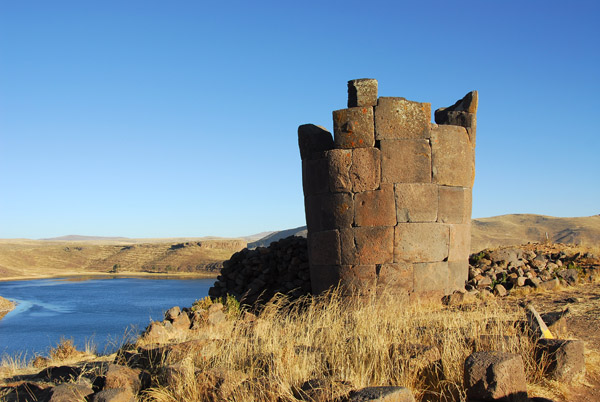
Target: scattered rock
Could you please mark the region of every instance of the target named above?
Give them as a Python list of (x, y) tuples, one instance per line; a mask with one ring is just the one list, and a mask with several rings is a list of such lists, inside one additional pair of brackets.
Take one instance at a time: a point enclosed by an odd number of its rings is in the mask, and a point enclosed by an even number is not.
[(52, 388), (50, 392), (50, 397), (47, 402), (79, 402), (86, 399), (89, 395), (93, 394), (92, 387), (87, 385), (70, 383), (63, 383)]
[(170, 308), (165, 314), (165, 319), (172, 321), (176, 318), (181, 314), (181, 311), (179, 307), (177, 306)]
[(370, 387), (351, 392), (348, 402), (413, 402), (415, 401), (414, 397), (409, 389), (403, 387), (387, 386), (382, 386), (378, 387)]
[(292, 236), (270, 244), (269, 248), (259, 247), (253, 250), (245, 249), (233, 255), (224, 265), (220, 275), (214, 285), (209, 291), (209, 296), (214, 298), (223, 297), (229, 294), (246, 304), (264, 303), (269, 300), (277, 293), (287, 294), (292, 299), (311, 293), (311, 287), (308, 258), (307, 242), (305, 238)]
[(120, 388), (129, 389), (135, 394), (141, 390), (142, 386), (140, 378), (141, 370), (115, 364), (109, 364), (105, 374), (105, 382), (104, 389), (116, 389)]
[(101, 391), (93, 395), (92, 402), (135, 402), (136, 400), (134, 395), (130, 389), (119, 388), (115, 389), (109, 389)]

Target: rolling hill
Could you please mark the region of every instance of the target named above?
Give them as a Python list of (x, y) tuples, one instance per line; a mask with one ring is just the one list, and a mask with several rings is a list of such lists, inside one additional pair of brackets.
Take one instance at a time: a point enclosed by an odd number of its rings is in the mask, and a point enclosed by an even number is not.
[[(472, 219), (472, 238), (471, 251), (475, 252), (487, 248), (510, 245), (516, 245), (531, 242), (542, 242), (547, 240), (556, 243), (574, 244), (592, 247), (600, 247), (600, 214), (588, 217), (555, 217), (531, 214), (511, 214), (485, 218)], [(306, 226), (275, 232), (268, 236), (255, 242), (247, 244), (250, 247), (267, 246), (272, 242), (293, 235), (306, 237)]]

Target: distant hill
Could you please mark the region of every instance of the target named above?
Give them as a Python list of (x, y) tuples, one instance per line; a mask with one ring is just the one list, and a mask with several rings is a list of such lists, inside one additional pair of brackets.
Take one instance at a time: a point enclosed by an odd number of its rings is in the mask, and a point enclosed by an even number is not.
[(521, 244), (529, 242), (543, 242), (547, 240), (556, 243), (571, 244), (596, 247), (600, 246), (600, 214), (588, 217), (555, 217), (531, 214), (512, 214), (486, 218), (474, 219), (472, 223), (472, 250), (477, 251), (487, 248), (508, 245)]
[[(548, 240), (557, 243), (574, 244), (588, 246), (600, 246), (600, 215), (567, 218), (528, 214), (512, 214), (472, 220), (472, 241), (471, 250), (475, 252), (486, 248), (510, 245), (516, 245), (531, 242), (539, 242), (546, 241), (546, 233), (548, 236)], [(293, 235), (306, 237), (306, 226), (275, 232), (255, 242), (247, 244), (249, 248), (260, 246), (267, 246), (272, 242)]]
[(265, 247), (269, 247), (270, 243), (293, 235), (303, 237), (307, 237), (307, 230), (305, 226), (294, 228), (281, 231), (272, 232), (268, 235), (256, 241), (248, 243), (248, 248)]
[(86, 237), (86, 240), (56, 240), (0, 239), (0, 279), (12, 278), (57, 275), (116, 272), (120, 273), (129, 272), (168, 273), (172, 274), (180, 272), (207, 273), (216, 276), (223, 261), (229, 259), (232, 254), (246, 247), (247, 242), (241, 239), (217, 239), (186, 241), (179, 241), (175, 239), (125, 239), (121, 241), (110, 238), (96, 238)]
[(94, 236), (72, 235), (63, 236), (51, 238), (44, 238), (39, 240), (52, 241), (113, 241), (130, 240), (125, 237), (110, 237)]

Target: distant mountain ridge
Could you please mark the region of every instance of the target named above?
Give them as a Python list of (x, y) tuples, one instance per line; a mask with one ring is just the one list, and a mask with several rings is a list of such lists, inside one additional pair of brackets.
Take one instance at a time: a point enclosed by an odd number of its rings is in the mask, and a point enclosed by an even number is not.
[(63, 236), (49, 238), (43, 238), (38, 240), (53, 241), (105, 241), (103, 240), (109, 241), (113, 241), (130, 240), (126, 237), (115, 237), (95, 236), (73, 235), (67, 235)]
[[(556, 243), (573, 244), (587, 246), (600, 246), (600, 214), (588, 217), (556, 217), (532, 214), (509, 214), (495, 217), (472, 219), (472, 240), (471, 251), (475, 252), (487, 248), (502, 246), (523, 244), (529, 242), (542, 242), (547, 240)], [(266, 247), (272, 242), (293, 235), (305, 237), (307, 233), (306, 226), (275, 232), (257, 241), (248, 244), (249, 248), (261, 246)]]

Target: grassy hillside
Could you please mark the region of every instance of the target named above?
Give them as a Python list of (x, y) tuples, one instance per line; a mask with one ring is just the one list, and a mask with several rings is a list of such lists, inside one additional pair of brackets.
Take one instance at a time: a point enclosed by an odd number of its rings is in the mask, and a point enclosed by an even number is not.
[(0, 277), (4, 279), (15, 277), (96, 273), (114, 271), (121, 273), (126, 272), (174, 273), (181, 272), (209, 272), (215, 264), (228, 259), (233, 253), (242, 249), (247, 245), (245, 241), (237, 239), (189, 240), (178, 242), (174, 239), (143, 239), (66, 241), (11, 239), (9, 240), (0, 240)]
[[(486, 248), (492, 248), (509, 245), (517, 245), (529, 242), (543, 242), (547, 240), (556, 243), (572, 244), (593, 247), (600, 245), (600, 215), (585, 217), (564, 218), (530, 214), (512, 214), (486, 218), (472, 219), (472, 242), (471, 249), (473, 253)], [(260, 240), (249, 244), (249, 247), (267, 246), (272, 242), (293, 235), (306, 237), (306, 226), (275, 232)]]
[(521, 244), (529, 242), (543, 242), (548, 240), (554, 243), (573, 244), (591, 247), (600, 245), (600, 215), (585, 217), (557, 217), (529, 214), (513, 214), (487, 218), (473, 219), (472, 224), (472, 251), (478, 251), (485, 248)]

